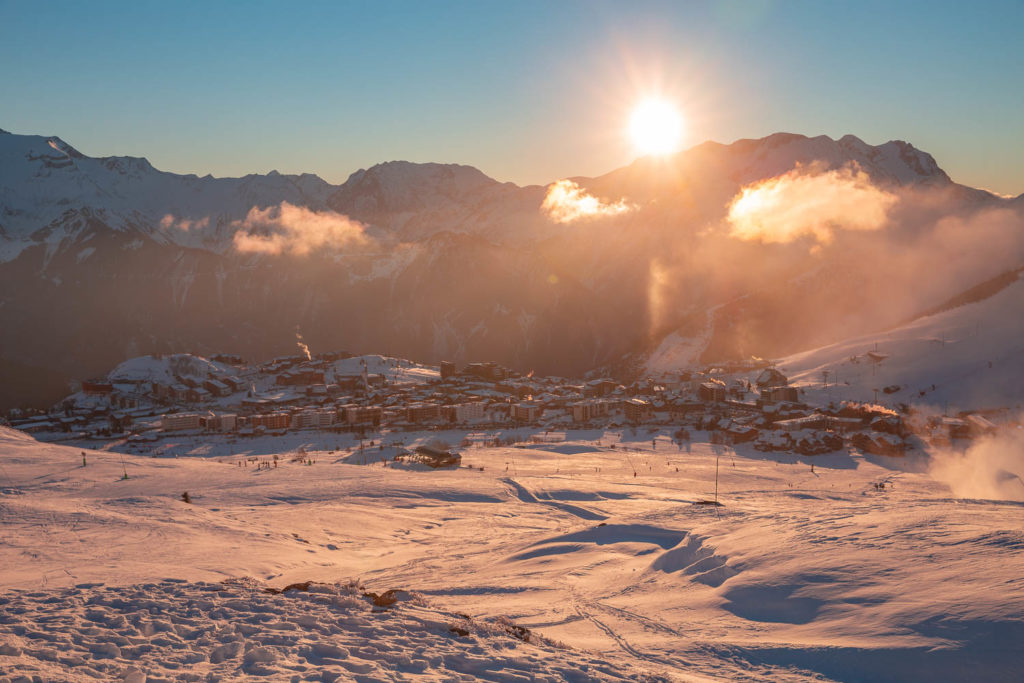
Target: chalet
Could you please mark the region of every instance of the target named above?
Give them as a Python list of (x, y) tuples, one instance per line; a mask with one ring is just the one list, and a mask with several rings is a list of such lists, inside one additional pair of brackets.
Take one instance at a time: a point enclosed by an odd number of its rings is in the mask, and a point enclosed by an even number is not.
[(732, 423), (723, 430), (728, 436), (730, 441), (735, 444), (753, 441), (759, 437), (759, 431), (751, 426)]
[(351, 425), (371, 425), (378, 426), (382, 422), (383, 416), (383, 408), (380, 406), (362, 406), (351, 404), (340, 407), (338, 413), (343, 415), (346, 422)]
[(440, 378), (443, 380), (453, 378), (458, 374), (456, 366), (454, 363), (447, 361), (441, 361), (440, 366)]
[(902, 435), (904, 431), (904, 426), (901, 418), (897, 415), (881, 415), (871, 420), (870, 424), (870, 428), (877, 432), (898, 435)]
[(418, 423), (434, 421), (440, 419), (440, 406), (436, 404), (426, 403), (409, 404), (406, 408), (406, 420), (411, 423)]
[(238, 377), (235, 377), (226, 375), (219, 378), (219, 381), (229, 386), (233, 392), (243, 391), (247, 388), (248, 384), (246, 381)]
[(306, 387), (306, 395), (315, 398), (327, 398), (328, 394), (328, 386), (324, 384), (314, 384)]
[(253, 427), (261, 427), (268, 430), (283, 430), (289, 428), (291, 424), (291, 416), (285, 412), (276, 412), (274, 413), (269, 413), (253, 415), (248, 418), (248, 424)]
[(82, 392), (87, 395), (100, 396), (108, 396), (113, 393), (114, 389), (112, 384), (103, 380), (87, 380), (82, 382), (81, 387)]
[(786, 376), (774, 368), (765, 368), (758, 376), (755, 382), (758, 388), (762, 391), (767, 388), (776, 387), (787, 386), (789, 382)]
[(648, 401), (637, 398), (633, 398), (623, 402), (623, 407), (625, 418), (628, 422), (635, 423), (643, 422), (649, 420), (652, 415), (652, 410), (651, 405)]
[(829, 427), (833, 430), (839, 433), (847, 433), (863, 429), (864, 425), (863, 420), (853, 417), (831, 416), (828, 420)]
[(510, 407), (510, 415), (513, 420), (520, 423), (531, 423), (537, 421), (543, 412), (543, 408), (539, 404), (530, 402), (531, 403), (524, 403), (512, 404)]
[(441, 407), (441, 414), (443, 419), (450, 423), (463, 423), (482, 419), (484, 416), (484, 404), (481, 402), (471, 402), (467, 403), (445, 406)]
[(212, 400), (213, 395), (207, 390), (203, 388), (189, 388), (186, 393), (186, 401), (192, 403), (203, 403)]
[(699, 385), (697, 391), (699, 399), (705, 402), (721, 402), (725, 401), (726, 395), (726, 389), (723, 384), (716, 382), (704, 382)]
[(422, 463), (434, 468), (457, 466), (461, 463), (461, 456), (447, 449), (431, 445), (422, 445), (416, 447), (412, 454), (403, 458), (416, 462)]
[(965, 417), (970, 435), (974, 437), (979, 437), (993, 434), (998, 430), (995, 424), (981, 415), (971, 414)]
[(586, 397), (600, 397), (607, 396), (614, 392), (618, 386), (618, 383), (611, 379), (607, 378), (601, 378), (586, 382), (583, 387), (583, 395)]
[(327, 410), (307, 409), (293, 413), (291, 417), (291, 422), (290, 426), (293, 428), (320, 428), (332, 426), (336, 419), (336, 413), (332, 410)]
[(604, 400), (596, 399), (587, 399), (570, 404), (571, 413), (573, 421), (578, 422), (586, 422), (599, 417), (605, 417), (609, 415), (609, 402)]
[(224, 414), (219, 416), (220, 418), (220, 427), (221, 431), (232, 431), (236, 429), (238, 424), (238, 417), (234, 414)]
[(60, 429), (59, 423), (47, 419), (45, 420), (33, 420), (21, 424), (16, 428), (20, 431), (28, 433), (32, 433), (50, 431), (55, 431)]
[(190, 401), (190, 387), (183, 384), (175, 384), (170, 387), (170, 394), (168, 398), (176, 402), (183, 403)]
[(861, 432), (853, 435), (851, 439), (851, 444), (855, 447), (867, 453), (891, 456), (898, 456), (904, 453), (906, 446), (898, 437), (888, 434), (872, 434)]
[(361, 374), (349, 374), (345, 375), (335, 375), (335, 381), (340, 390), (352, 391), (363, 388), (365, 387), (365, 383)]
[(201, 416), (196, 413), (175, 413), (171, 414), (164, 414), (161, 418), (161, 428), (166, 431), (187, 430), (191, 430), (200, 429), (201, 425), (200, 420)]
[(667, 401), (667, 407), (671, 416), (678, 418), (702, 411), (705, 404), (695, 401), (678, 398)]
[(316, 384), (323, 384), (325, 380), (323, 371), (310, 368), (299, 368), (290, 370), (277, 376), (275, 381), (277, 385), (296, 386), (302, 386)]
[(157, 382), (152, 382), (151, 387), (151, 395), (158, 400), (169, 400), (172, 396), (172, 386), (168, 384)]
[(230, 395), (232, 393), (232, 389), (224, 382), (214, 379), (208, 379), (202, 383), (202, 388), (208, 391), (214, 396), (222, 397)]
[(129, 429), (133, 421), (132, 415), (122, 412), (112, 412), (108, 417), (108, 426), (111, 432), (123, 432)]
[(795, 431), (810, 429), (818, 430), (827, 428), (829, 424), (829, 417), (816, 413), (814, 414), (790, 419), (780, 420), (774, 423), (775, 428), (790, 432)]
[(246, 365), (246, 361), (240, 356), (235, 354), (221, 353), (210, 356), (210, 360), (224, 364), (242, 366)]
[(486, 362), (472, 362), (468, 364), (463, 371), (464, 374), (477, 377), (486, 380), (495, 381), (504, 379), (509, 376), (510, 371), (506, 368), (492, 361)]
[(797, 388), (790, 386), (773, 386), (764, 388), (761, 392), (761, 399), (764, 404), (772, 404), (782, 402), (798, 402), (799, 398)]

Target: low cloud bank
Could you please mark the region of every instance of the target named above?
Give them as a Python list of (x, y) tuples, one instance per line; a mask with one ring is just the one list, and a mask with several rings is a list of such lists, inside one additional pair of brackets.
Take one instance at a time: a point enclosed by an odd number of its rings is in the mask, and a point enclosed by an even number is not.
[(855, 164), (838, 169), (826, 170), (816, 163), (806, 167), (800, 166), (785, 174), (743, 187), (730, 203), (727, 216), (731, 236), (743, 240), (756, 240), (768, 243), (788, 243), (804, 237), (811, 237), (820, 244), (829, 244), (837, 230), (872, 231), (884, 227), (890, 210), (897, 200), (896, 195), (875, 186), (868, 175)]
[(244, 220), (231, 222), (231, 226), (237, 229), (233, 237), (234, 246), (240, 252), (247, 253), (307, 255), (317, 249), (334, 249), (368, 242), (364, 225), (344, 215), (331, 211), (320, 212), (283, 202), (278, 206), (272, 206), (265, 209), (252, 207)]
[(618, 215), (631, 211), (634, 207), (623, 200), (613, 203), (607, 203), (588, 193), (577, 184), (567, 179), (563, 179), (551, 184), (541, 206), (542, 211), (552, 220), (557, 223), (568, 223), (583, 219)]

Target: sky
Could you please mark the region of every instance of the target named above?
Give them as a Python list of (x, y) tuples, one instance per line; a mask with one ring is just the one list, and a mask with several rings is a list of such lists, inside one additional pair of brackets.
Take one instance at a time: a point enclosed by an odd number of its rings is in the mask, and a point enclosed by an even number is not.
[(837, 138), (850, 133), (874, 145), (901, 138), (930, 153), (956, 182), (1017, 196), (1024, 188), (1024, 2), (750, 0), (723, 2), (484, 1), (462, 2), (185, 2), (77, 2), (0, 0), (0, 127), (14, 133), (57, 135), (88, 155), (143, 155), (163, 171), (234, 176), (254, 172), (315, 173), (336, 184), (359, 168), (394, 159), (471, 164), (499, 180), (542, 185), (564, 177), (599, 175), (629, 163), (637, 154), (626, 133), (631, 110), (644, 98), (660, 97), (675, 103), (685, 120), (683, 148), (708, 140), (726, 143), (781, 131)]

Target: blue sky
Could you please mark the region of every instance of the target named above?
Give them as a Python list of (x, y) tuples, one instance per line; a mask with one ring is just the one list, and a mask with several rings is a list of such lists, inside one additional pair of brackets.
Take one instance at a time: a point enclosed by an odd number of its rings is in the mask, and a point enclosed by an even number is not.
[(677, 102), (687, 121), (686, 147), (709, 139), (725, 142), (783, 131), (839, 137), (850, 132), (874, 144), (901, 138), (933, 154), (956, 181), (1009, 194), (1024, 193), (1024, 2), (833, 2), (751, 0), (747, 2), (351, 2), (40, 2), (0, 0), (0, 127), (17, 133), (57, 134), (89, 155), (145, 155), (162, 170), (230, 175), (267, 171), (314, 172), (336, 183), (358, 168), (393, 159), (468, 163), (501, 180), (543, 184), (561, 177), (600, 174), (630, 162), (634, 154), (624, 132), (631, 107), (644, 96), (658, 93)]

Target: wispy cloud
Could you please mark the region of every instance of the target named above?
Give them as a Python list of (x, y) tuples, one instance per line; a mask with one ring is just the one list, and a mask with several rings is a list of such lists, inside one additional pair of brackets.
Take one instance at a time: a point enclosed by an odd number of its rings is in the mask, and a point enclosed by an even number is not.
[(607, 203), (588, 193), (577, 184), (567, 179), (563, 179), (551, 184), (543, 202), (541, 208), (552, 221), (559, 223), (568, 223), (583, 219), (605, 216), (611, 216), (625, 213), (635, 208), (623, 200), (613, 203)]
[(201, 230), (209, 227), (210, 221), (209, 217), (204, 217), (200, 219), (194, 219), (180, 218), (176, 217), (171, 214), (166, 214), (160, 221), (160, 227), (165, 230), (173, 229), (188, 232), (194, 229)]
[(746, 186), (730, 202), (727, 219), (732, 237), (769, 243), (788, 243), (804, 237), (811, 237), (822, 245), (831, 242), (836, 230), (873, 231), (885, 226), (890, 208), (898, 201), (896, 195), (875, 186), (868, 175), (854, 164), (840, 169), (825, 170), (817, 165), (796, 168), (785, 174)]
[(283, 202), (279, 205), (261, 209), (254, 206), (243, 220), (232, 222), (231, 226), (237, 229), (233, 237), (234, 246), (240, 252), (247, 253), (307, 255), (317, 249), (335, 249), (364, 243), (368, 241), (364, 225), (344, 215), (331, 211), (320, 212)]

